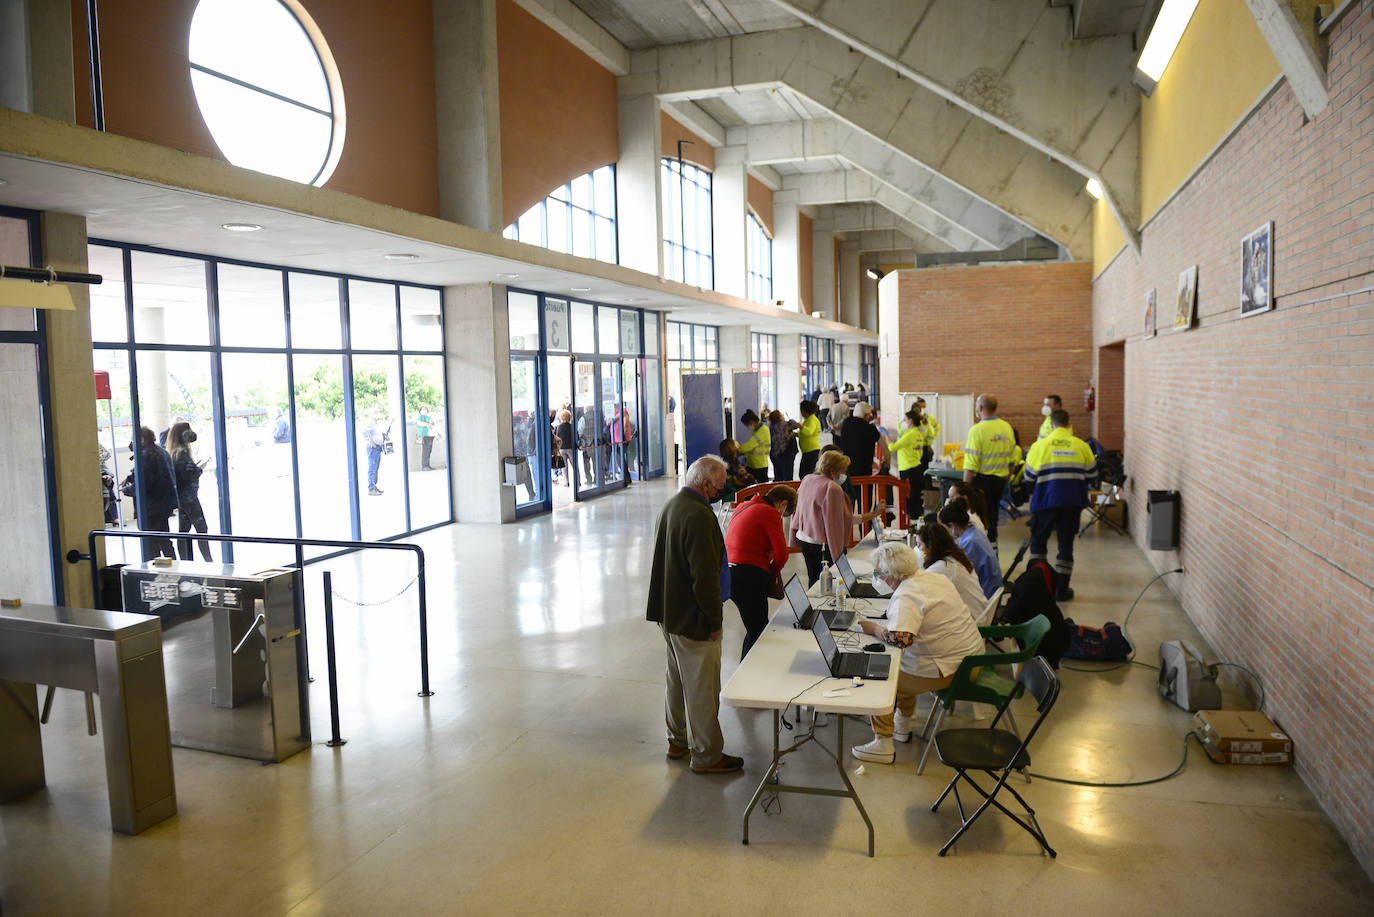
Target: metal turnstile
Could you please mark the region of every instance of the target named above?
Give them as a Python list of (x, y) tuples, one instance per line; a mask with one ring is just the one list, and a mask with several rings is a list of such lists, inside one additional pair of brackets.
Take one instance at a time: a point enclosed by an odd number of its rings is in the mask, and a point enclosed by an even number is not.
[(162, 616), (172, 739), (174, 745), (278, 762), (310, 745), (309, 696), (301, 689), (306, 682), (306, 647), (302, 621), (298, 620), (298, 571), (275, 568), (251, 571), (244, 566), (174, 561), (164, 566), (151, 562), (122, 568), (123, 609)]

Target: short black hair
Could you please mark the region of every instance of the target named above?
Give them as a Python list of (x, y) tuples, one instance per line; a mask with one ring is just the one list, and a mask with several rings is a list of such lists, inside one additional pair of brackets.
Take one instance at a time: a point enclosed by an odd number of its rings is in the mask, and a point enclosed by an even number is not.
[(752, 409), (747, 409), (740, 417), (740, 421), (746, 425), (751, 424), (758, 423), (760, 419), (757, 413)]
[(1060, 409), (1058, 410), (1053, 410), (1049, 416), (1052, 426), (1058, 428), (1069, 426), (1070, 417), (1067, 411)]

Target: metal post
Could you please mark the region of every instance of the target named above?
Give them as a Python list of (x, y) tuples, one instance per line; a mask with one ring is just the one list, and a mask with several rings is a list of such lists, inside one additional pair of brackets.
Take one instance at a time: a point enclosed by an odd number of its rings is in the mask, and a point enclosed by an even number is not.
[(430, 689), (428, 664), (427, 596), (424, 557), (423, 552), (417, 548), (417, 583), (419, 608), (420, 644), (420, 658), (422, 682), (422, 689), (417, 696), (428, 697), (434, 695)]
[(335, 648), (332, 591), (332, 574), (326, 570), (323, 575), (324, 607), (326, 638), (326, 647), (331, 729), (331, 738), (325, 744), (330, 747), (336, 747), (345, 744), (347, 740), (340, 738), (340, 726)]

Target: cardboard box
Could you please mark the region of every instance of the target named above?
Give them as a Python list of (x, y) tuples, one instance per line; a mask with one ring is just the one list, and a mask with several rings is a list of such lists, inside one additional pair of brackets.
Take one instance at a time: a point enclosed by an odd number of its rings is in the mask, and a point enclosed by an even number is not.
[(1252, 711), (1198, 711), (1194, 717), (1194, 730), (1210, 758), (1218, 763), (1241, 764), (1292, 764), (1292, 741), (1266, 715)]

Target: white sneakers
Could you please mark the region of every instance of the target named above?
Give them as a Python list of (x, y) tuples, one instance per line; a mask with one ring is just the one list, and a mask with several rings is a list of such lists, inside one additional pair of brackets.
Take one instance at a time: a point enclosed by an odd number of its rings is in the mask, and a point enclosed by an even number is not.
[(893, 739), (898, 742), (907, 743), (911, 741), (912, 727), (914, 717), (908, 717), (902, 714), (901, 710), (894, 710), (894, 732)]
[(861, 745), (852, 746), (851, 753), (855, 759), (876, 763), (891, 764), (895, 761), (895, 751), (892, 737), (876, 737), (871, 742)]

